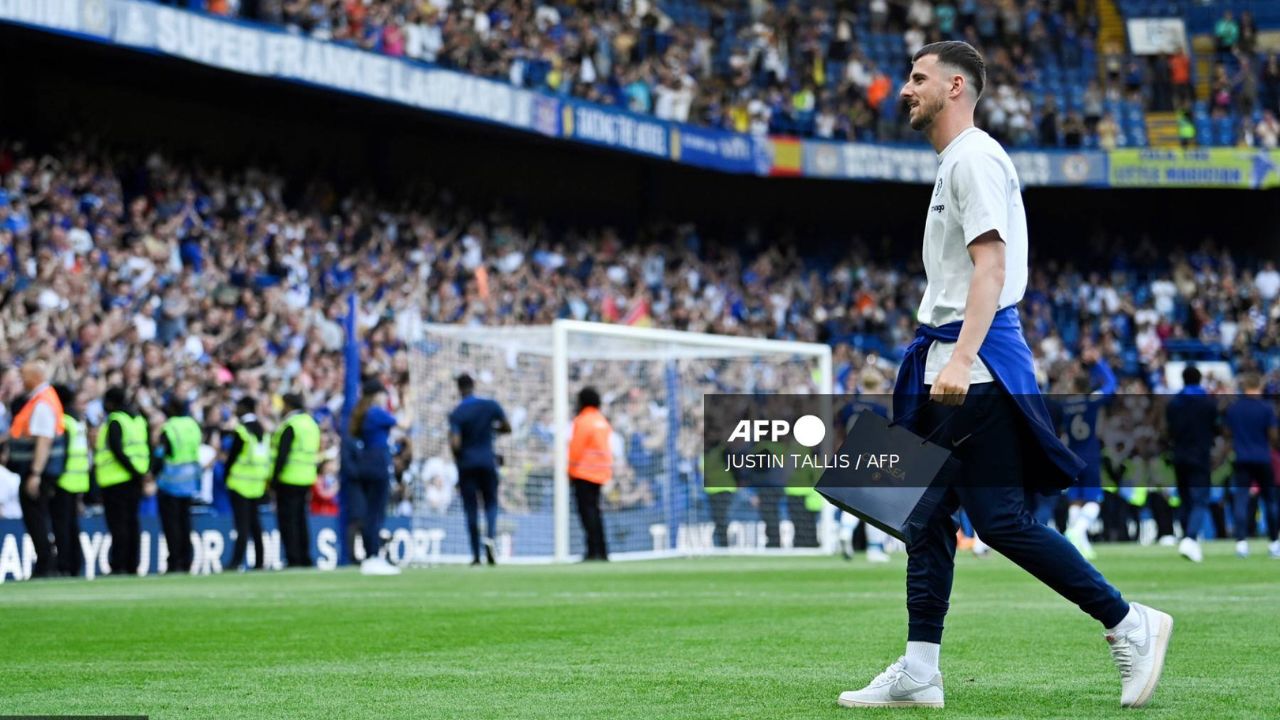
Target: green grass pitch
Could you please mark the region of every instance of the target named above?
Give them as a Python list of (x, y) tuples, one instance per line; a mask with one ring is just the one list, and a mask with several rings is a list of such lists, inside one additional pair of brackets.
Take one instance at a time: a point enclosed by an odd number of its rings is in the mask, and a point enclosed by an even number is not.
[(1098, 625), (1003, 558), (960, 557), (943, 658), (947, 707), (943, 711), (851, 710), (836, 706), (838, 692), (860, 686), (900, 654), (905, 636), (903, 555), (886, 567), (831, 558), (711, 558), (583, 566), (414, 569), (398, 577), (365, 577), (350, 571), (9, 583), (0, 588), (0, 714), (145, 714), (155, 718), (774, 718), (925, 717), (966, 718), (1274, 718), (1280, 716), (1280, 691), (1274, 670), (1280, 651), (1280, 561), (1268, 560), (1260, 543), (1246, 562), (1235, 558), (1228, 543), (1209, 544), (1205, 564), (1193, 567), (1168, 548), (1101, 547), (1100, 567), (1128, 596), (1173, 613), (1175, 630), (1163, 682), (1148, 709), (1121, 711), (1118, 681)]

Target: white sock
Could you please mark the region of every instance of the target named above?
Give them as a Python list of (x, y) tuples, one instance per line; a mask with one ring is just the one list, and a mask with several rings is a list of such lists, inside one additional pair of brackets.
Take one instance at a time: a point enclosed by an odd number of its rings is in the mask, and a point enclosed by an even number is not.
[(1079, 508), (1078, 512), (1070, 522), (1069, 527), (1073, 531), (1087, 534), (1089, 528), (1098, 517), (1100, 513), (1100, 506), (1095, 502), (1088, 502)]
[(1086, 524), (1086, 530), (1095, 521), (1097, 520), (1100, 514), (1100, 507), (1098, 503), (1090, 501), (1084, 504), (1081, 509), (1081, 518)]
[(1071, 505), (1068, 510), (1067, 525), (1068, 530), (1074, 529), (1075, 526), (1079, 518), (1081, 509), (1080, 506), (1075, 505)]
[(940, 645), (935, 643), (915, 641), (908, 641), (905, 656), (907, 673), (914, 679), (921, 681), (927, 681), (933, 678), (939, 671), (939, 665)]
[(1123, 634), (1129, 631), (1137, 628), (1140, 622), (1136, 608), (1131, 604), (1128, 612), (1121, 622), (1113, 628), (1108, 628), (1107, 632), (1111, 634)]
[(887, 534), (882, 530), (869, 524), (866, 529), (866, 536), (869, 547), (874, 547), (879, 549), (883, 549)]

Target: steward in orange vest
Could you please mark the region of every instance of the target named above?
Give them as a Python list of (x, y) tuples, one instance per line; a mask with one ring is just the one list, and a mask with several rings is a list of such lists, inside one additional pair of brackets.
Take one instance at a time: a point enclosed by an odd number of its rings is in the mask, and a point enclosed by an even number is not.
[(10, 428), (7, 468), (24, 479), (18, 495), (27, 534), (31, 537), (36, 556), (32, 571), (32, 578), (50, 576), (56, 572), (54, 548), (50, 540), (51, 525), (50, 504), (54, 483), (65, 467), (66, 451), (64, 436), (65, 428), (62, 404), (55, 391), (47, 382), (45, 368), (41, 362), (30, 362), (23, 366), (21, 373), (27, 398), (16, 414)]
[(579, 392), (578, 399), (579, 412), (573, 422), (568, 459), (568, 473), (576, 498), (587, 546), (585, 560), (608, 560), (604, 527), (599, 505), (601, 489), (612, 477), (611, 426), (600, 410), (601, 397), (594, 388), (586, 387)]

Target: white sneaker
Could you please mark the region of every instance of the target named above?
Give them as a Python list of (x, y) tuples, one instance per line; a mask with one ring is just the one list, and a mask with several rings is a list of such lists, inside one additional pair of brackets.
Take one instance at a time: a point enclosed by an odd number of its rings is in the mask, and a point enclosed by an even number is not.
[(1243, 540), (1236, 542), (1236, 554), (1238, 557), (1244, 559), (1249, 557), (1249, 546), (1247, 541)]
[(843, 537), (840, 540), (841, 555), (846, 560), (852, 560), (854, 556), (854, 553), (851, 539)]
[(1170, 547), (1175, 546), (1177, 542), (1176, 538), (1172, 535), (1164, 535), (1159, 538), (1158, 543), (1161, 546)]
[(869, 547), (866, 551), (866, 561), (873, 563), (886, 563), (890, 562), (890, 557), (883, 549), (877, 548)]
[(1094, 550), (1088, 537), (1086, 529), (1082, 528), (1070, 528), (1065, 536), (1078, 550), (1086, 560), (1092, 561), (1097, 558), (1097, 552)]
[(975, 534), (972, 548), (972, 552), (975, 557), (982, 558), (987, 557), (990, 551), (990, 547), (986, 543), (982, 541), (980, 537)]
[(1130, 607), (1137, 612), (1139, 621), (1137, 627), (1123, 634), (1106, 634), (1113, 660), (1120, 672), (1122, 681), (1121, 707), (1141, 707), (1149, 701), (1160, 679), (1173, 626), (1173, 620), (1170, 615), (1137, 603), (1131, 603)]
[(1179, 542), (1178, 549), (1179, 554), (1194, 563), (1201, 563), (1203, 560), (1202, 550), (1199, 543), (1194, 539), (1189, 537), (1185, 537)]
[(1272, 542), (1269, 547), (1269, 554), (1272, 559), (1280, 559), (1280, 540)]
[(939, 673), (926, 682), (920, 682), (906, 673), (905, 666), (905, 658), (900, 658), (861, 690), (842, 692), (838, 700), (840, 706), (847, 707), (923, 707), (944, 708), (942, 675)]
[(370, 558), (366, 558), (361, 564), (360, 572), (364, 575), (373, 575), (384, 576), (397, 575), (401, 574), (401, 569), (389, 562), (381, 556), (377, 556)]

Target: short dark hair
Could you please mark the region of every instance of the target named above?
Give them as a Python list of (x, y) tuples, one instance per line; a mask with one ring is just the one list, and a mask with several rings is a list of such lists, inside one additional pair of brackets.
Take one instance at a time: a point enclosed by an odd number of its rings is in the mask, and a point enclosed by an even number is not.
[(168, 399), (166, 403), (165, 410), (166, 415), (170, 417), (175, 417), (187, 415), (189, 411), (188, 401), (175, 391)]
[(1189, 386), (1197, 385), (1201, 382), (1202, 376), (1198, 368), (1192, 364), (1188, 364), (1184, 369), (1182, 373), (1182, 377), (1184, 385)]
[(64, 412), (71, 414), (72, 409), (76, 396), (76, 392), (74, 388), (65, 384), (54, 384), (53, 388), (64, 408)]
[(942, 41), (924, 45), (912, 58), (913, 62), (930, 55), (936, 55), (939, 63), (945, 63), (960, 69), (976, 91), (976, 97), (981, 97), (986, 82), (985, 62), (980, 53), (971, 45), (962, 41)]
[(302, 410), (305, 405), (305, 401), (300, 393), (288, 393), (283, 396), (282, 401), (285, 409), (292, 411), (295, 410)]
[(103, 402), (104, 408), (109, 411), (122, 410), (126, 407), (128, 400), (126, 392), (122, 387), (116, 386), (112, 386), (104, 393)]
[(1080, 394), (1088, 394), (1092, 388), (1092, 379), (1089, 375), (1081, 373), (1075, 376), (1073, 382), (1073, 392)]
[(241, 416), (254, 414), (257, 407), (257, 399), (247, 395), (240, 398), (236, 404), (236, 412), (237, 416)]
[(578, 395), (578, 405), (580, 410), (588, 407), (595, 408), (599, 408), (601, 404), (601, 398), (597, 390), (592, 387), (588, 386), (581, 389)]
[(463, 373), (456, 378), (456, 382), (459, 392), (464, 393), (468, 393), (474, 390), (475, 382), (469, 374)]

